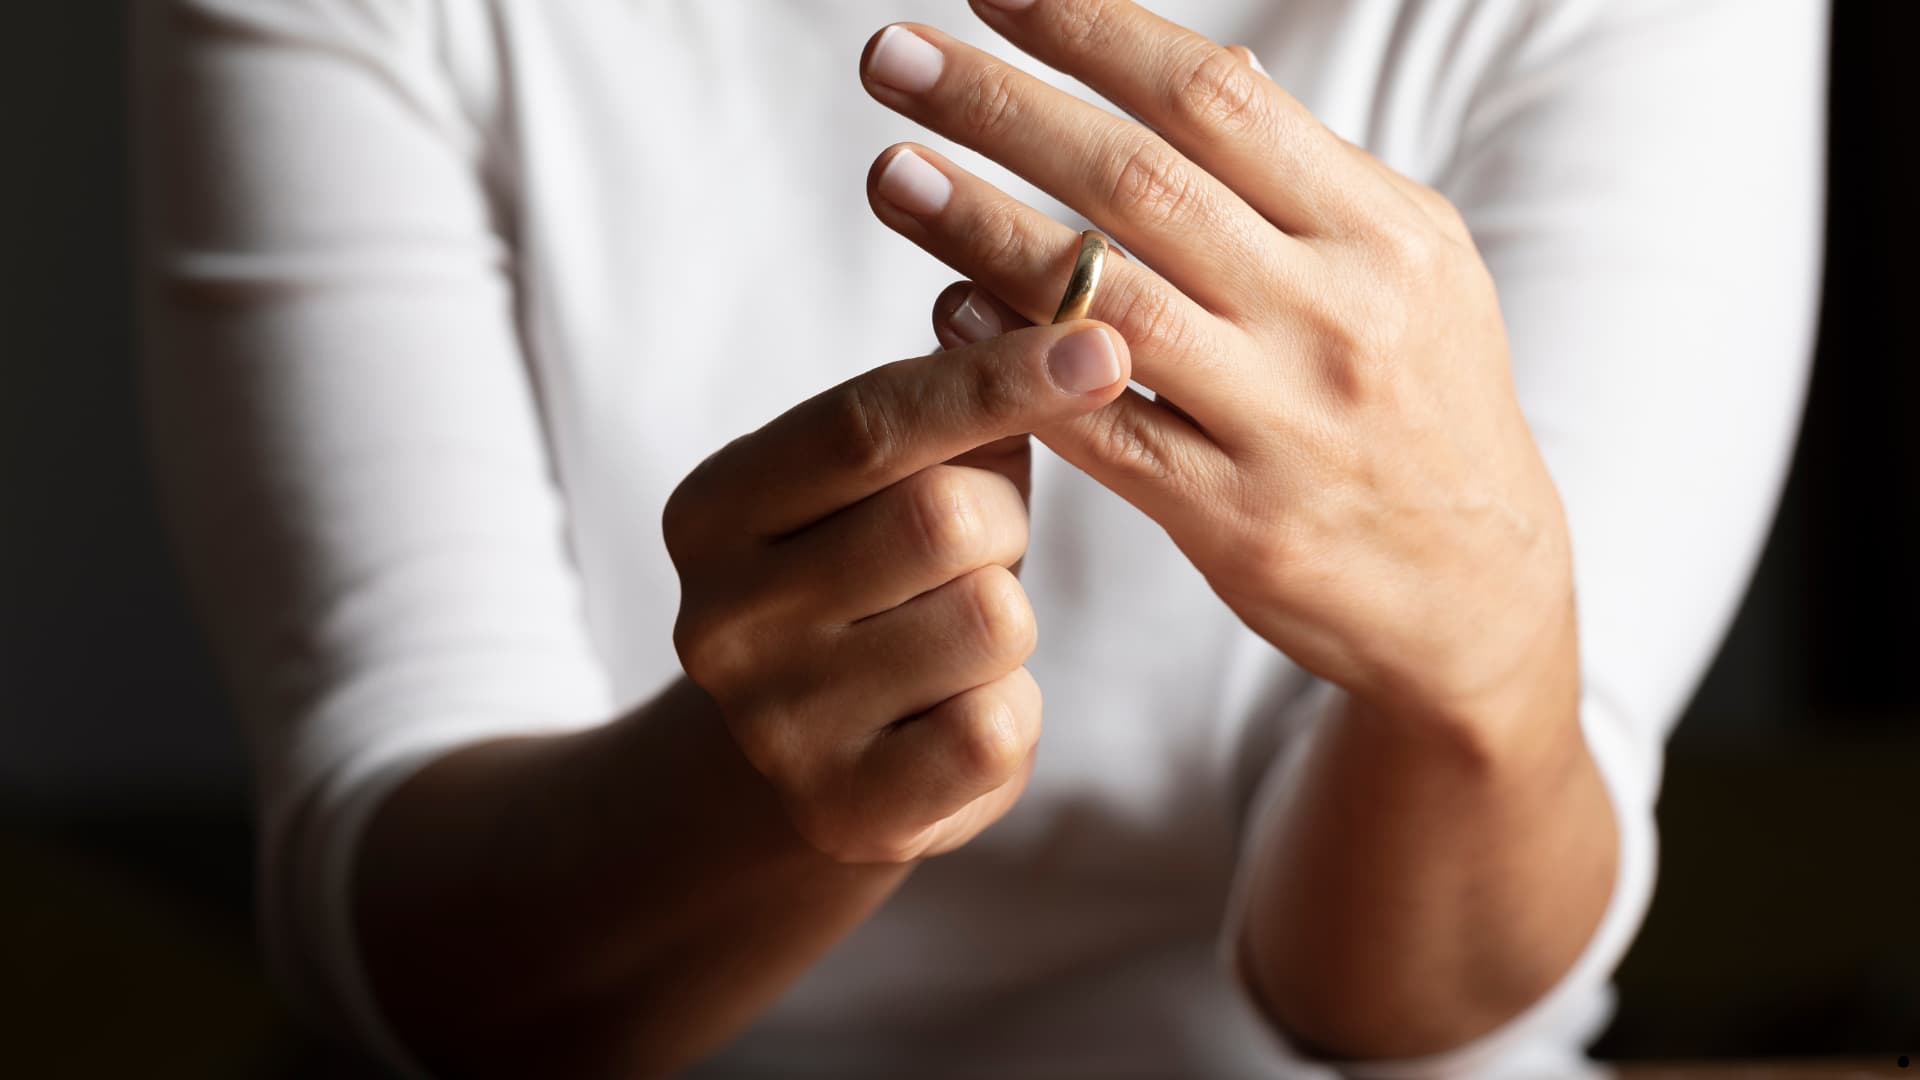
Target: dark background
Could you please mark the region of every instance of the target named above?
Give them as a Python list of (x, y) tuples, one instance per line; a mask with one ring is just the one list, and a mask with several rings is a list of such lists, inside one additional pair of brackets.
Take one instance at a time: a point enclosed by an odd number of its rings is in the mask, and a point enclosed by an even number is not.
[[(0, 181), (0, 751), (0, 1073), (37, 1076), (322, 1076), (351, 1069), (309, 1045), (268, 992), (250, 936), (250, 857), (242, 756), (167, 556), (142, 461), (132, 372), (119, 1), (15, 4), (0, 49), (0, 144), (9, 147)], [(1915, 683), (1920, 547), (1920, 342), (1909, 301), (1920, 238), (1914, 206), (1917, 3), (1839, 0), (1834, 22), (1829, 232), (1822, 329), (1803, 438), (1776, 527), (1747, 604), (1672, 743), (1663, 796), (1661, 882), (1647, 926), (1620, 974), (1621, 1011), (1599, 1050), (1620, 1058), (1788, 1055), (1887, 1057), (1920, 1051), (1920, 696)]]

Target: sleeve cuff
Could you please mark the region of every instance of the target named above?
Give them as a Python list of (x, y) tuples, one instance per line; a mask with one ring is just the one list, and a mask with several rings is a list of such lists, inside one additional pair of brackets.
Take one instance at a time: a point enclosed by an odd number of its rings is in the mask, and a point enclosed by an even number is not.
[(466, 745), (499, 735), (569, 730), (578, 725), (495, 717), (404, 732), (349, 756), (307, 784), (305, 797), (281, 803), (267, 817), (262, 855), (261, 903), (266, 951), (280, 984), (289, 991), (298, 1010), (316, 1029), (362, 1051), (401, 1080), (431, 1080), (432, 1074), (409, 1052), (385, 1018), (370, 984), (353, 915), (353, 872), (360, 843), (378, 808), (400, 785), (430, 763)]

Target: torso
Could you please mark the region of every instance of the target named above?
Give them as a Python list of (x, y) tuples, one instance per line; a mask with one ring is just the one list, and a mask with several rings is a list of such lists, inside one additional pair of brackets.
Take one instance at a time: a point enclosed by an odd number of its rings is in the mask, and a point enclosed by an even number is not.
[[(865, 202), (864, 177), (878, 151), (898, 140), (933, 138), (867, 98), (855, 71), (864, 40), (888, 20), (929, 21), (1083, 95), (1086, 90), (1024, 57), (952, 1), (714, 3), (571, 0), (558, 4), (497, 4), (503, 64), (489, 70), (477, 50), (466, 83), (489, 130), (498, 200), (515, 235), (522, 317), (597, 646), (623, 703), (647, 698), (679, 670), (669, 641), (678, 588), (660, 540), (659, 513), (670, 490), (701, 457), (808, 396), (878, 363), (931, 351), (930, 304), (955, 275), (876, 222)], [(924, 865), (871, 921), (850, 936), (712, 1067), (715, 1072), (930, 1074), (928, 1062), (998, 1075), (1014, 1060), (1050, 1075), (1271, 1074), (1264, 1031), (1228, 982), (1216, 945), (1250, 791), (1298, 715), (1307, 677), (1242, 628), (1154, 523), (1042, 449), (1036, 451), (1031, 549), (1023, 574), (1042, 633), (1030, 666), (1045, 692), (1045, 729), (1036, 771), (1021, 805), (967, 848)], [(1188, 0), (1155, 8), (1223, 42), (1249, 44), (1277, 79), (1334, 128), (1418, 177), (1444, 169), (1459, 114), (1515, 5), (1389, 0)], [(955, 159), (1066, 222), (1074, 214), (976, 155), (957, 150)]]

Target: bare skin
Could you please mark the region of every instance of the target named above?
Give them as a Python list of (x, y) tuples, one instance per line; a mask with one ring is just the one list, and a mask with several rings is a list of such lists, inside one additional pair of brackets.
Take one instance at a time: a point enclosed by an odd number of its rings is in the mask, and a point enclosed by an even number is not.
[[(1159, 397), (1128, 391), (1106, 408), (1034, 434), (1159, 523), (1242, 621), (1276, 648), (1345, 692), (1278, 821), (1262, 823), (1241, 950), (1244, 976), (1277, 1027), (1332, 1057), (1377, 1058), (1441, 1052), (1488, 1031), (1538, 999), (1575, 961), (1607, 907), (1618, 853), (1612, 807), (1578, 726), (1579, 661), (1567, 526), (1559, 499), (1518, 405), (1495, 291), (1462, 220), (1446, 200), (1332, 134), (1236, 49), (1218, 45), (1123, 0), (1036, 0), (1026, 5), (973, 0), (975, 13), (1016, 46), (1087, 84), (1136, 119), (1115, 118), (931, 27), (902, 24), (874, 36), (862, 66), (875, 100), (1005, 166), (1079, 211), (1139, 258), (1111, 267), (1090, 314), (1114, 325), (1131, 345), (1135, 378)], [(872, 186), (877, 217), (973, 281), (1007, 328), (1046, 318), (1077, 236), (923, 146), (885, 151), (874, 176), (906, 149), (942, 173), (952, 190), (938, 207)]]
[[(1109, 266), (1089, 323), (1044, 328), (1078, 237), (924, 146), (888, 148), (868, 177), (877, 217), (969, 279), (935, 302), (935, 323), (950, 353), (875, 370), (720, 450), (676, 491), (664, 523), (684, 592), (675, 641), (689, 678), (631, 716), (579, 737), (486, 744), (442, 760), (403, 786), (375, 817), (357, 880), (363, 940), (380, 998), (409, 1042), (450, 1073), (520, 1075), (564, 1045), (573, 1076), (654, 1074), (697, 1059), (725, 1040), (895, 888), (913, 862), (963, 845), (1020, 797), (1039, 730), (1039, 691), (1022, 666), (1036, 633), (1014, 572), (1026, 544), (1024, 431), (1158, 521), (1235, 614), (1275, 648), (1344, 691), (1314, 738), (1298, 783), (1259, 830), (1240, 954), (1247, 985), (1278, 1029), (1330, 1057), (1389, 1058), (1448, 1050), (1518, 1014), (1564, 974), (1591, 936), (1611, 892), (1617, 844), (1611, 806), (1578, 726), (1579, 659), (1565, 514), (1516, 401), (1498, 300), (1465, 226), (1444, 199), (1337, 138), (1235, 51), (1119, 0), (1039, 0), (1013, 11), (975, 0), (975, 13), (1015, 45), (1095, 88), (1136, 120), (1094, 109), (930, 27), (903, 25), (870, 41), (860, 73), (876, 101), (1002, 164), (1077, 209), (1139, 258)], [(1119, 374), (1085, 393), (1065, 392), (1047, 372), (1048, 349), (1071, 333), (1109, 335)]]
[(1012, 807), (1030, 774), (1042, 713), (1039, 689), (1023, 665), (1036, 640), (1032, 614), (1014, 572), (1026, 547), (1027, 430), (1103, 406), (1125, 386), (1127, 351), (1110, 329), (1086, 322), (1018, 331), (985, 343), (882, 367), (817, 396), (711, 456), (670, 499), (663, 524), (684, 594), (674, 641), (689, 675), (628, 717), (580, 735), (488, 742), (433, 763), (386, 800), (369, 831), (356, 876), (360, 933), (377, 994), (394, 1025), (426, 1061), (450, 1075), (654, 1076), (697, 1060), (731, 1035), (889, 894), (915, 861), (962, 845)]

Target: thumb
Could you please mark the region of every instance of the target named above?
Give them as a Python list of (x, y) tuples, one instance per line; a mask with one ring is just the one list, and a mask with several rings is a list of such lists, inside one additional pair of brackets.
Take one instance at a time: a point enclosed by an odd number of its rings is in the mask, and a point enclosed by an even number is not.
[[(994, 297), (964, 280), (949, 286), (936, 299), (933, 306), (933, 331), (943, 351), (957, 349), (994, 337), (1007, 330), (1033, 325)], [(1000, 439), (969, 451), (951, 460), (947, 464), (981, 468), (1001, 474), (1014, 484), (1024, 502), (1029, 501), (1031, 485), (1031, 440), (1027, 433), (1021, 433)]]
[[(1130, 356), (1124, 340), (1115, 328), (1091, 319), (1072, 320), (1038, 329), (999, 298), (968, 282), (958, 282), (944, 289), (933, 305), (933, 329), (944, 351), (970, 350), (1010, 334), (1042, 330), (1063, 335), (1046, 348), (1045, 376), (1054, 389), (1070, 395), (1091, 394), (1095, 400), (1035, 424), (1053, 424), (1088, 412), (1116, 396), (1130, 374)], [(1102, 335), (1080, 333), (1088, 325), (1101, 327)]]
[[(1175, 482), (1180, 463), (1205, 460), (1215, 451), (1186, 412), (1165, 399), (1150, 399), (1130, 387), (1108, 397), (1100, 408), (1074, 414), (1035, 428), (1034, 435), (1061, 457), (1170, 528), (1182, 517), (1182, 501)], [(935, 335), (946, 348), (961, 348), (1032, 324), (998, 297), (969, 282), (958, 282), (943, 291), (932, 306)], [(1025, 496), (1028, 485), (1016, 481)]]

